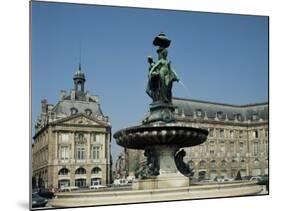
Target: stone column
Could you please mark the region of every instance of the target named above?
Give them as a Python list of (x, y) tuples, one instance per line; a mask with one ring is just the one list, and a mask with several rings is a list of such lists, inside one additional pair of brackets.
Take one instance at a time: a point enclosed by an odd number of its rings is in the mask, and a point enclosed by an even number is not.
[(92, 170), (90, 165), (89, 164), (86, 168), (86, 186), (91, 186), (92, 185), (91, 182), (91, 170)]
[(86, 162), (89, 163), (91, 159), (90, 149), (91, 147), (90, 133), (86, 133), (85, 135), (86, 141)]
[(52, 158), (56, 161), (54, 162), (57, 162), (58, 156), (58, 146), (59, 138), (59, 134), (56, 130), (55, 135), (54, 143), (55, 141), (54, 146), (54, 152), (53, 156), (55, 156)]
[(75, 134), (76, 133), (72, 132), (70, 134), (70, 146), (71, 144), (70, 153), (70, 162), (73, 163), (74, 163), (75, 159)]
[(106, 153), (107, 155), (106, 150), (107, 150), (106, 145), (106, 134), (104, 133), (102, 133), (102, 147), (101, 145), (103, 154), (102, 158), (106, 160)]
[(70, 169), (70, 186), (75, 186), (75, 166), (71, 165), (69, 171)]

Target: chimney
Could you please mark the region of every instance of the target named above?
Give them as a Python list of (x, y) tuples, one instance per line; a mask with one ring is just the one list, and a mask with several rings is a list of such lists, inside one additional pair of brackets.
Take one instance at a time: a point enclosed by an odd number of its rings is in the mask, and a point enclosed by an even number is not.
[(71, 100), (75, 100), (75, 90), (71, 90)]
[(86, 91), (86, 101), (89, 102), (90, 95), (89, 92), (90, 91)]
[(48, 112), (47, 108), (48, 109), (47, 101), (48, 100), (45, 99), (41, 100), (41, 112), (42, 114), (46, 114)]
[(67, 93), (65, 90), (61, 90), (60, 93), (60, 100), (63, 100)]

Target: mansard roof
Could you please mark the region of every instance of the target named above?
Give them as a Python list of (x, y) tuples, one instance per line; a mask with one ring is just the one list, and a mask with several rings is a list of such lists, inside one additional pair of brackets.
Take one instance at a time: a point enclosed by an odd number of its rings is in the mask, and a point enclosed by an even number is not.
[(72, 115), (71, 110), (73, 109), (77, 109), (77, 113), (83, 113), (90, 109), (91, 113), (91, 116), (103, 116), (103, 114), (99, 103), (94, 101), (85, 101), (71, 100), (65, 99), (60, 101), (54, 106), (54, 107), (52, 111), (56, 114), (57, 117), (61, 117), (70, 116)]
[(202, 117), (205, 117), (206, 114), (208, 118), (212, 119), (218, 118), (218, 113), (223, 121), (225, 119), (233, 120), (239, 116), (241, 121), (251, 120), (253, 121), (257, 121), (261, 119), (268, 120), (268, 102), (256, 103), (257, 104), (236, 105), (220, 103), (190, 99), (179, 98), (175, 97), (173, 100), (173, 105), (177, 107), (180, 115), (183, 111), (185, 116), (192, 116), (198, 111), (202, 111)]

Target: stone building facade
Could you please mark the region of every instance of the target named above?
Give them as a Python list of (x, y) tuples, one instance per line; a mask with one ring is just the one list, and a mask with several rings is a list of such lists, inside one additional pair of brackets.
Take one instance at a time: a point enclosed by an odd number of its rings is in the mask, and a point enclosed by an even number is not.
[[(235, 178), (239, 170), (242, 177), (249, 176), (264, 175), (268, 174), (268, 103), (259, 103), (239, 106), (195, 100), (178, 98), (174, 98), (172, 103), (176, 106), (175, 115), (177, 121), (184, 125), (195, 127), (204, 128), (210, 132), (207, 140), (204, 144), (185, 149), (186, 153), (185, 162), (189, 164), (194, 170), (194, 177), (200, 179), (213, 179), (217, 176), (223, 176), (226, 178)], [(128, 175), (133, 175), (136, 167), (140, 163), (145, 159), (142, 151), (125, 149), (126, 163), (128, 171)]]
[(111, 125), (107, 116), (104, 116), (101, 110), (98, 96), (91, 95), (88, 91), (84, 91), (84, 87), (86, 79), (84, 74), (81, 70), (81, 65), (73, 77), (74, 84), (74, 88), (68, 95), (66, 91), (61, 91), (60, 101), (54, 106), (48, 103), (45, 99), (41, 101), (41, 113), (36, 123), (34, 139), (32, 146), (32, 164), (33, 186), (49, 188), (59, 188), (68, 186), (87, 187), (94, 183), (107, 184), (111, 183), (112, 171), (111, 150)]

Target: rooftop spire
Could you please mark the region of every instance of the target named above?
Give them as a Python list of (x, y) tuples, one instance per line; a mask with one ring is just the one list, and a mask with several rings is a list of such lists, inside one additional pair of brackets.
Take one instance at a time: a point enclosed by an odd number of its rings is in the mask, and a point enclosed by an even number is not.
[(81, 62), (80, 60), (78, 70), (81, 71)]
[(79, 58), (79, 69), (81, 72), (81, 50), (82, 46), (81, 48), (82, 43), (81, 45), (81, 39), (80, 41), (80, 45)]

